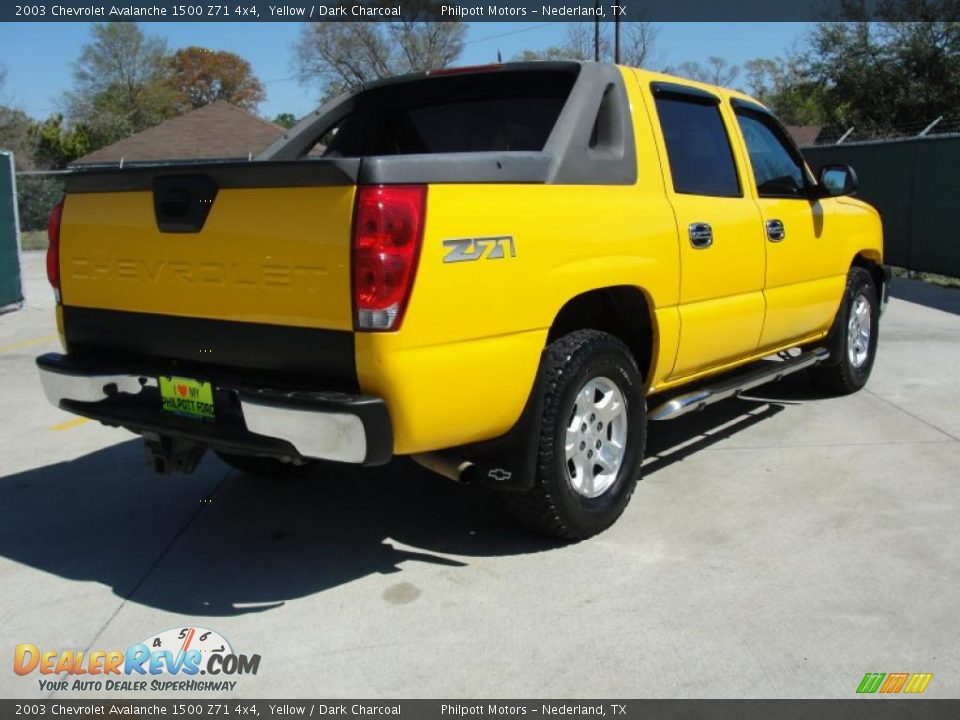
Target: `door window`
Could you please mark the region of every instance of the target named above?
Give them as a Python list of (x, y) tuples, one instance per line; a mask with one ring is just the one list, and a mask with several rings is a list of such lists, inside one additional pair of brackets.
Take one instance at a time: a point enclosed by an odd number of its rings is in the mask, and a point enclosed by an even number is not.
[(742, 195), (732, 150), (719, 108), (716, 103), (671, 96), (658, 96), (656, 100), (656, 107), (665, 140), (674, 188), (676, 193), (728, 197), (738, 197)]
[(771, 126), (771, 121), (746, 112), (738, 112), (737, 117), (747, 148), (760, 197), (805, 197), (807, 184), (806, 173), (803, 164), (795, 152)]

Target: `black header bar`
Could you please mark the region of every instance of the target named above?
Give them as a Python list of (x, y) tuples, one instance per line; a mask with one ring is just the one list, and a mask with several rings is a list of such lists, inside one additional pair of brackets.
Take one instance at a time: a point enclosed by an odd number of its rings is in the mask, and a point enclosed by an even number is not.
[[(790, 2), (772, 2), (768, 0), (617, 0), (618, 4), (604, 0), (598, 5), (588, 0), (557, 1), (505, 0), (499, 2), (419, 0), (342, 0), (335, 2), (320, 0), (218, 0), (201, 2), (186, 0), (144, 0), (108, 2), (101, 0), (26, 0), (0, 4), (0, 22), (98, 22), (121, 21), (158, 22), (274, 22), (308, 21), (361, 22), (426, 20), (439, 21), (460, 20), (474, 22), (568, 22), (593, 21), (598, 17), (604, 21), (701, 22), (801, 22), (832, 19), (839, 8), (842, 0), (797, 0)], [(940, 3), (894, 3), (901, 6), (896, 21), (958, 20), (952, 3), (945, 1)], [(884, 20), (884, 5), (878, 0), (864, 0), (864, 20)], [(931, 17), (941, 11), (944, 18)]]

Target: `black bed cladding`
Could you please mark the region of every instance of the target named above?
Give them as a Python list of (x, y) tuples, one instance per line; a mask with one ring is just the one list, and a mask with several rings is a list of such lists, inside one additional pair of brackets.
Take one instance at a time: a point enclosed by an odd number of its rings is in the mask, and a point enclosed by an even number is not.
[(194, 371), (200, 377), (235, 373), (249, 375), (281, 385), (292, 384), (355, 392), (358, 388), (353, 333), (346, 331), (296, 327), (64, 306), (63, 311), (68, 349), (71, 356), (81, 358), (93, 356), (106, 367), (114, 365), (147, 362), (160, 366)]

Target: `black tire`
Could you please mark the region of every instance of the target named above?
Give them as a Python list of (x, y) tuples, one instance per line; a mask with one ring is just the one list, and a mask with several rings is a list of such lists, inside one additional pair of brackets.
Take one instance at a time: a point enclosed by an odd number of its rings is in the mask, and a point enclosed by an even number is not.
[(318, 461), (311, 461), (298, 465), (267, 457), (237, 454), (215, 451), (216, 455), (224, 462), (235, 469), (252, 476), (270, 479), (289, 479), (303, 476), (314, 470), (318, 466)]
[[(863, 268), (853, 267), (848, 274), (846, 286), (841, 306), (827, 339), (826, 346), (830, 352), (830, 358), (823, 363), (809, 370), (811, 381), (817, 387), (832, 394), (845, 395), (856, 392), (863, 388), (869, 379), (875, 359), (879, 333), (879, 299), (877, 289), (869, 272)], [(861, 297), (869, 304), (869, 336), (866, 346), (866, 357), (858, 363), (851, 357), (849, 330), (852, 316)]]
[[(610, 334), (589, 330), (580, 330), (563, 337), (547, 346), (539, 375), (544, 395), (544, 410), (540, 428), (537, 472), (533, 489), (525, 493), (502, 491), (501, 496), (509, 513), (526, 527), (547, 535), (567, 540), (585, 539), (605, 530), (617, 520), (626, 507), (638, 481), (646, 437), (646, 403), (641, 375), (630, 351), (620, 340)], [(625, 402), (626, 434), (622, 458), (611, 485), (596, 497), (587, 497), (575, 489), (564, 448), (567, 426), (572, 421), (577, 396), (590, 380), (601, 378), (612, 381)]]

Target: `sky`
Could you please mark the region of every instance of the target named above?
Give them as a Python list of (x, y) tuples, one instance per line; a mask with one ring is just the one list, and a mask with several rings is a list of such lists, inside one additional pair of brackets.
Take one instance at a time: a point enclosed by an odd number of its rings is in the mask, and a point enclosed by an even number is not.
[[(267, 98), (258, 111), (269, 119), (285, 111), (300, 117), (315, 109), (320, 90), (300, 85), (293, 77), (293, 47), (302, 23), (164, 23), (143, 23), (145, 33), (166, 38), (170, 50), (193, 45), (235, 52), (248, 60), (266, 88)], [(18, 107), (38, 119), (60, 110), (58, 98), (72, 86), (72, 66), (85, 42), (89, 41), (89, 23), (0, 23), (0, 65), (7, 69), (6, 85), (0, 90), (0, 104)], [(656, 57), (658, 67), (693, 60), (701, 63), (711, 56), (719, 56), (736, 65), (753, 58), (781, 56), (808, 32), (808, 23), (657, 23)], [(496, 62), (498, 49), (505, 61), (526, 49), (539, 49), (563, 43), (567, 30), (567, 23), (480, 23), (469, 23), (465, 49), (457, 64), (468, 65)]]

